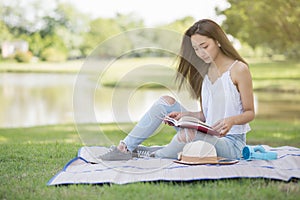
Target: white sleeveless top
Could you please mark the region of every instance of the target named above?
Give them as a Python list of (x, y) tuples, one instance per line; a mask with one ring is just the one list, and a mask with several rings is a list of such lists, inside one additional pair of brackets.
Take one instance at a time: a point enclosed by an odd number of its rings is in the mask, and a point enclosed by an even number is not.
[[(236, 60), (229, 68), (226, 72), (224, 72), (213, 84), (209, 79), (207, 74), (205, 75), (202, 86), (202, 94), (201, 92), (203, 113), (206, 119), (206, 123), (210, 125), (215, 124), (218, 120), (226, 118), (232, 116), (238, 115), (243, 113), (242, 103), (240, 94), (232, 81), (230, 73), (231, 68), (238, 62)], [(234, 125), (227, 134), (240, 134), (249, 132), (251, 129), (248, 123), (242, 125)]]

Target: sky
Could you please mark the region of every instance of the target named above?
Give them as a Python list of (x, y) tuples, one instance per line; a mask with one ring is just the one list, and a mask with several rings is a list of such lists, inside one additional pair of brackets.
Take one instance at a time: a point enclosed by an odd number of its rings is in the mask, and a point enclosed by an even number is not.
[(143, 19), (146, 26), (154, 26), (171, 22), (175, 21), (174, 20), (182, 18), (186, 16), (191, 16), (198, 20), (204, 18), (209, 18), (216, 21), (216, 22), (221, 23), (223, 18), (216, 16), (214, 8), (217, 6), (223, 9), (227, 8), (229, 6), (226, 0), (146, 0), (104, 0), (59, 0), (64, 2), (68, 2), (72, 4), (80, 11), (88, 14), (93, 18), (102, 17), (106, 18), (115, 17), (116, 13), (125, 14), (133, 13), (139, 17)]

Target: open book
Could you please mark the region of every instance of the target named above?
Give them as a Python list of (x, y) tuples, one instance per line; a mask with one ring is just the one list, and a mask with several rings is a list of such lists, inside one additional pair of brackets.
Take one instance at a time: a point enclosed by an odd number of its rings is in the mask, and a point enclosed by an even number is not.
[(196, 129), (201, 132), (216, 136), (220, 136), (220, 133), (212, 129), (209, 125), (194, 117), (188, 116), (184, 116), (177, 120), (173, 118), (167, 116), (162, 120), (166, 123), (171, 126), (174, 126), (183, 128), (187, 128)]

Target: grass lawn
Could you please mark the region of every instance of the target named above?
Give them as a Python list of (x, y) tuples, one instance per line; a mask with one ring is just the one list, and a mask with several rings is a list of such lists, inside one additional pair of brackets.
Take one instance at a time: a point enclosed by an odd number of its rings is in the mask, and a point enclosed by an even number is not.
[[(209, 181), (200, 181), (189, 183), (160, 182), (150, 183), (136, 183), (124, 185), (104, 185), (100, 186), (86, 185), (75, 185), (56, 187), (46, 185), (50, 178), (60, 171), (67, 162), (76, 156), (77, 151), (83, 144), (78, 134), (74, 125), (70, 124), (61, 125), (45, 126), (26, 128), (22, 128), (0, 129), (0, 181), (0, 199), (85, 199), (89, 198), (118, 199), (212, 199), (232, 199), (238, 197), (245, 199), (298, 199), (300, 192), (298, 180), (286, 182), (262, 179), (240, 179)], [(299, 122), (286, 122), (255, 120), (252, 124), (253, 130), (248, 136), (248, 144), (267, 144), (273, 146), (278, 146), (287, 145), (300, 147), (300, 138), (299, 134), (300, 130)], [(167, 126), (163, 126), (159, 133), (144, 142), (145, 145), (158, 144), (164, 144), (168, 142), (174, 134), (173, 128)], [(112, 141), (116, 143), (126, 135), (114, 124), (102, 124), (101, 129), (106, 136)], [(84, 125), (87, 134), (97, 136), (99, 133), (99, 125), (95, 124)], [(127, 130), (131, 129), (132, 125), (128, 124), (124, 124), (121, 126)]]

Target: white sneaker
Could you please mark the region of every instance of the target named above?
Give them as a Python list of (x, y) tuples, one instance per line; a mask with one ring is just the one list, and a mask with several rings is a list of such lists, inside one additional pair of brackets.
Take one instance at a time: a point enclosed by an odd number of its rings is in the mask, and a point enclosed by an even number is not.
[(126, 160), (130, 160), (132, 157), (132, 153), (128, 151), (124, 152), (120, 151), (116, 146), (111, 146), (108, 152), (98, 157), (102, 160), (111, 161)]

